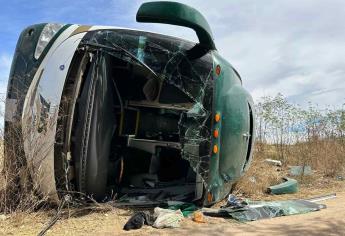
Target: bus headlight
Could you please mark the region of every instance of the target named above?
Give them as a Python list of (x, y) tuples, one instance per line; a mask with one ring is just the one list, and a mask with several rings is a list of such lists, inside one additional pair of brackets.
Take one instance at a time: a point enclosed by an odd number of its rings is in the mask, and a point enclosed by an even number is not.
[(38, 41), (36, 47), (34, 55), (35, 59), (39, 59), (39, 58), (47, 45), (54, 36), (64, 25), (65, 24), (49, 23), (45, 25), (41, 33)]

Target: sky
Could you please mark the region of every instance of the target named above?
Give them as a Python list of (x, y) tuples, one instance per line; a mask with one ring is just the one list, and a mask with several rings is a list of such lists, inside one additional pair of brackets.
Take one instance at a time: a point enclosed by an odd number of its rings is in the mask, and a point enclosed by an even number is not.
[[(330, 106), (339, 108), (345, 101), (345, 34), (345, 1), (339, 0), (217, 0), (210, 1), (199, 0), (178, 1), (185, 3), (199, 10), (207, 19), (212, 29), (218, 51), (225, 58), (236, 68), (241, 75), (244, 87), (251, 93), (255, 101), (259, 101), (262, 96), (274, 96), (278, 93), (282, 93), (290, 102), (306, 106), (310, 102), (322, 107)], [(92, 25), (107, 25), (146, 30), (186, 38), (193, 41), (198, 41), (193, 30), (167, 25), (137, 23), (134, 18), (138, 8), (143, 1), (139, 0), (76, 0), (48, 1), (0, 0), (0, 95), (5, 93), (12, 59), (19, 34), (25, 27), (35, 23), (50, 22), (72, 23)]]

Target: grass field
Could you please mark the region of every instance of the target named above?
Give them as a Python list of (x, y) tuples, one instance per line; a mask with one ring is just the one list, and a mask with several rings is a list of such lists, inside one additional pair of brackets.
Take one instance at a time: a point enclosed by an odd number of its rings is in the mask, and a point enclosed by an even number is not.
[[(288, 165), (284, 164), (281, 168), (267, 164), (264, 160), (267, 156), (256, 152), (250, 169), (246, 174), (239, 182), (234, 190), (234, 194), (256, 200), (273, 200), (294, 199), (307, 198), (319, 195), (337, 192), (345, 188), (345, 181), (340, 181), (333, 177), (326, 175), (323, 170), (314, 169), (312, 176), (306, 176), (298, 178), (300, 190), (297, 194), (275, 195), (266, 194), (266, 189), (271, 185), (279, 183), (282, 177), (288, 175)], [(114, 234), (125, 233), (122, 228), (125, 223), (133, 213), (133, 209), (119, 209), (111, 207), (106, 204), (98, 204), (88, 209), (82, 208), (70, 208), (66, 207), (62, 212), (61, 219), (48, 231), (48, 235), (101, 235), (106, 232), (113, 232)], [(9, 214), (1, 215), (0, 222), (0, 235), (36, 235), (55, 214), (55, 209), (45, 207), (35, 212), (32, 208), (18, 210)], [(215, 218), (209, 218), (207, 225), (213, 225), (224, 223), (229, 226), (239, 224), (234, 221)], [(187, 229), (198, 226), (189, 219), (185, 219), (182, 226)], [(159, 234), (166, 231), (156, 231), (150, 228), (145, 228), (144, 231), (136, 231), (136, 233), (143, 232), (150, 234)], [(218, 207), (225, 203), (221, 202), (213, 207)], [(270, 151), (272, 158), (272, 148), (268, 148)]]

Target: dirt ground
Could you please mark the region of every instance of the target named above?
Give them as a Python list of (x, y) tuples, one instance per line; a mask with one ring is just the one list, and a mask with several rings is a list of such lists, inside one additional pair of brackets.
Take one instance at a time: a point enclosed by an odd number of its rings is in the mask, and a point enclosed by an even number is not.
[[(61, 219), (49, 230), (47, 235), (345, 235), (345, 181), (339, 181), (334, 183), (328, 188), (321, 189), (303, 186), (298, 194), (275, 196), (267, 196), (265, 200), (292, 199), (316, 196), (322, 194), (336, 192), (337, 198), (321, 202), (327, 205), (327, 209), (316, 212), (300, 215), (276, 218), (247, 223), (239, 223), (231, 219), (215, 218), (207, 217), (207, 223), (196, 223), (186, 217), (182, 223), (181, 228), (173, 229), (155, 229), (151, 227), (145, 226), (141, 229), (127, 232), (122, 230), (123, 226), (132, 214), (132, 210), (114, 209), (107, 211), (81, 212), (77, 215), (75, 213), (69, 217), (68, 214)], [(53, 212), (38, 212), (29, 214), (21, 213), (17, 213), (12, 215), (0, 216), (0, 235), (37, 235), (38, 233), (49, 220), (53, 216)]]

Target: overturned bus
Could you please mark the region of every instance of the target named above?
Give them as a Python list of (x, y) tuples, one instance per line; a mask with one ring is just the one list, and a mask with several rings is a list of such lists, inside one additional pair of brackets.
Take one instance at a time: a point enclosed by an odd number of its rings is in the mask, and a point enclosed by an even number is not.
[(195, 43), (170, 36), (136, 30), (113, 27), (66, 24), (39, 24), (28, 27), (20, 35), (13, 60), (8, 86), (5, 115), (5, 150), (7, 162), (19, 162), (29, 167), (31, 178), (40, 194), (48, 196), (51, 202), (57, 202), (67, 193), (77, 197), (88, 196), (100, 201), (109, 199), (128, 204), (155, 204), (169, 200), (194, 201), (204, 205), (210, 205), (222, 199), (230, 192), (233, 185), (245, 172), (251, 161), (254, 136), (254, 115), (252, 98), (242, 86), (241, 78), (234, 68), (217, 53), (208, 22), (199, 12), (188, 6), (173, 2), (149, 2), (142, 4), (136, 15), (137, 22), (172, 24), (192, 28), (196, 33), (200, 42)]

